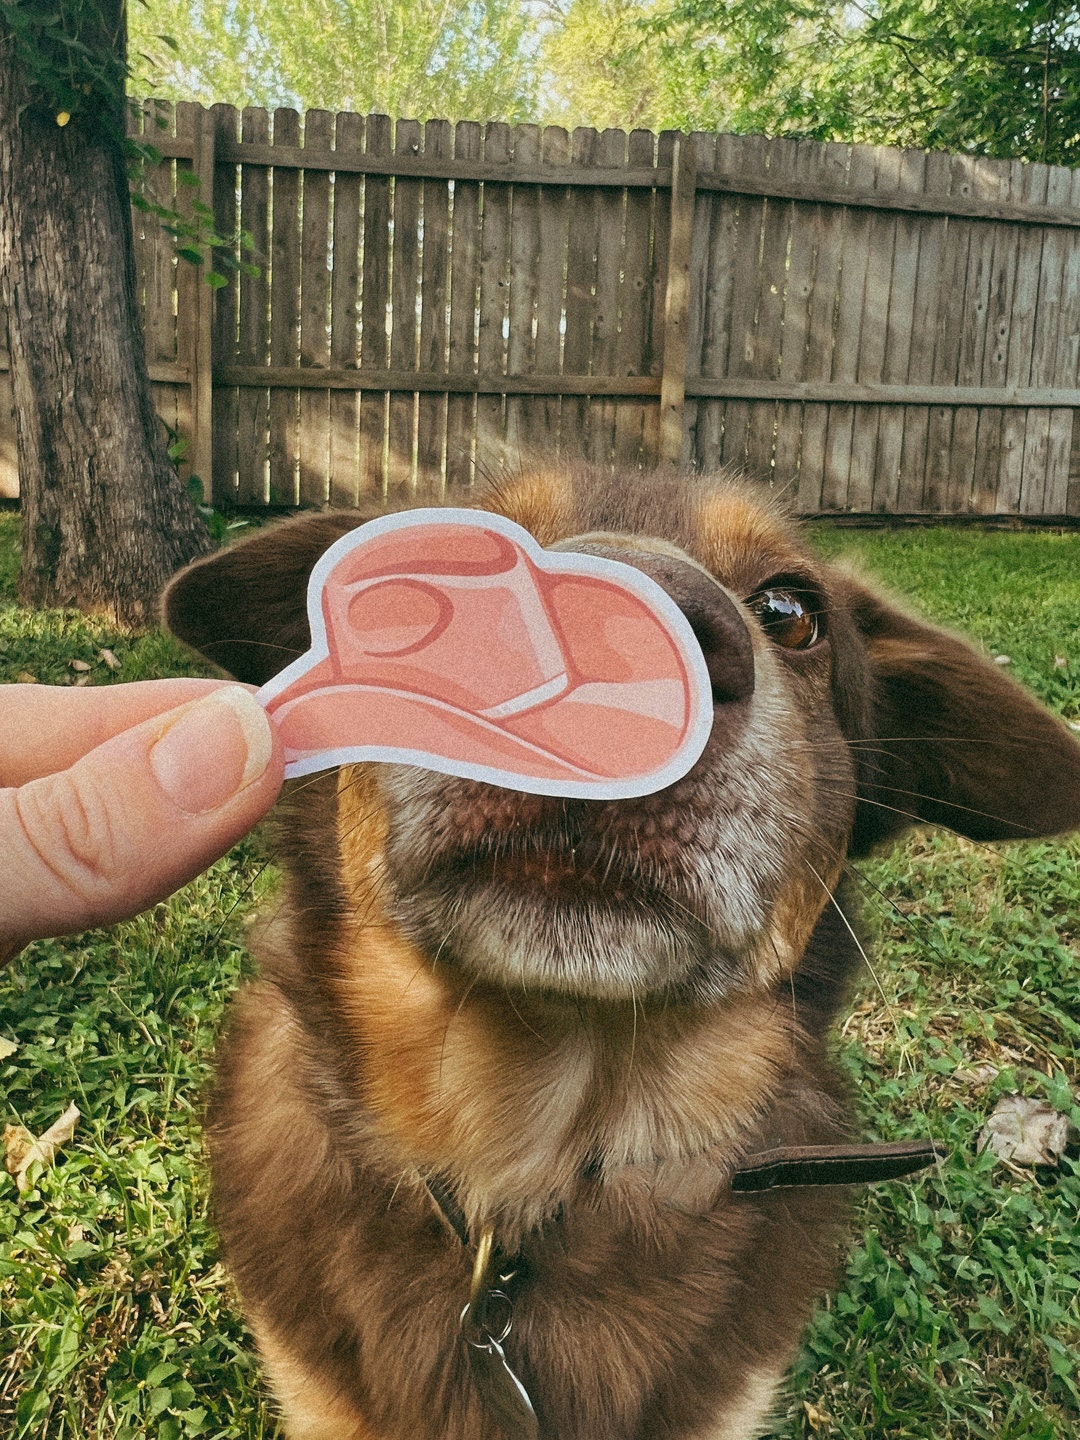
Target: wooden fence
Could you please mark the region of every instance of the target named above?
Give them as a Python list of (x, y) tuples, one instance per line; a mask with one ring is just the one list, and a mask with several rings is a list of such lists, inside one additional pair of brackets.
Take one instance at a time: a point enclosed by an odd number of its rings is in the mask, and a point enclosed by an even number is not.
[[(961, 156), (745, 136), (578, 130), (369, 117), (148, 103), (141, 127), (166, 157), (149, 182), (164, 204), (188, 205), (194, 189), (177, 177), (191, 169), (222, 231), (250, 231), (261, 273), (236, 276), (215, 293), (172, 250), (156, 221), (136, 212), (136, 248), (150, 367), (161, 415), (187, 442), (186, 463), (226, 506), (350, 504), (365, 492), (406, 489), (420, 472), (458, 488), (487, 466), (557, 451), (609, 464), (735, 464), (790, 490), (802, 512), (1080, 516), (1080, 180), (1080, 171)], [(0, 493), (15, 481), (9, 393), (0, 354)]]

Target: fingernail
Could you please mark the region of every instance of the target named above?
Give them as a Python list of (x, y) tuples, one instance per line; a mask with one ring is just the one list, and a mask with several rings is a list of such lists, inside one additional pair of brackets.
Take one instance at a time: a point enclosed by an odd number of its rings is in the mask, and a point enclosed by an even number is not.
[(150, 751), (150, 765), (160, 787), (179, 808), (189, 814), (202, 814), (220, 807), (263, 774), (272, 756), (273, 742), (269, 722), (261, 706), (244, 688), (227, 686), (179, 710)]

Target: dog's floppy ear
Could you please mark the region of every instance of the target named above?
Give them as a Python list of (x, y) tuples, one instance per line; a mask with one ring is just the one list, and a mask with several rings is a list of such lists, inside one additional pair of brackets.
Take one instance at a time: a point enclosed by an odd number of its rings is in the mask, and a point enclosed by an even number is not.
[(848, 600), (868, 658), (872, 691), (870, 734), (856, 741), (860, 798), (853, 841), (856, 854), (918, 821), (943, 825), (974, 840), (1020, 839), (1057, 834), (1080, 826), (1080, 745), (1067, 728), (1018, 685), (959, 638), (908, 615), (857, 584), (852, 584)]
[(164, 596), (164, 617), (170, 631), (241, 681), (262, 685), (307, 649), (310, 641), (306, 604), (307, 581), (321, 554), (342, 535), (373, 516), (349, 511), (300, 517), (277, 524), (180, 572), (171, 582)]

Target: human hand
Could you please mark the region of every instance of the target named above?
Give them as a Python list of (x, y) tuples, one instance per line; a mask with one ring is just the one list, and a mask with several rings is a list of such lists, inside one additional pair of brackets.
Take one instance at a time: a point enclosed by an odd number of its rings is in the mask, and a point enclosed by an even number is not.
[(281, 786), (284, 762), (281, 747), (261, 707), (244, 687), (217, 680), (178, 679), (85, 689), (15, 685), (0, 688), (0, 965), (33, 939), (72, 932), (130, 917), (167, 896), (218, 858), (271, 808)]

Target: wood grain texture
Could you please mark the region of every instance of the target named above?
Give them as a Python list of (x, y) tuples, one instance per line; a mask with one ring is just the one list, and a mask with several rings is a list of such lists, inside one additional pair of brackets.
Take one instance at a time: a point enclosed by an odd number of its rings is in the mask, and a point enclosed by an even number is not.
[[(807, 374), (810, 329), (816, 270), (817, 250), (822, 214), (821, 207), (799, 206), (792, 215), (784, 301), (778, 376), (787, 383), (804, 381)], [(790, 496), (797, 510), (813, 510), (820, 498), (821, 481), (820, 464), (813, 469), (805, 463), (804, 438), (807, 410), (803, 404), (793, 400), (778, 402), (774, 457), (774, 480), (779, 491)], [(826, 156), (823, 146), (800, 140), (790, 161), (797, 173), (814, 178), (821, 170)]]
[[(663, 361), (665, 304), (668, 292), (668, 269), (672, 218), (670, 194), (655, 190), (652, 199), (652, 287), (645, 290), (649, 306), (647, 326), (648, 343), (647, 362), (648, 373), (661, 377)], [(661, 413), (659, 404), (651, 404), (644, 408), (643, 424), (642, 463), (648, 466), (656, 465), (660, 458), (660, 431)], [(656, 153), (658, 166), (673, 167), (680, 137), (677, 131), (663, 131), (657, 137)]]
[[(534, 365), (537, 371), (552, 374), (562, 370), (562, 334), (565, 316), (565, 269), (567, 244), (568, 198), (565, 190), (547, 184), (538, 193), (539, 254), (536, 292)], [(550, 455), (558, 450), (560, 439), (561, 398), (555, 394), (534, 402), (530, 405), (527, 438), (530, 451), (537, 456)], [(570, 152), (569, 135), (560, 127), (547, 127), (543, 132), (541, 142), (542, 167), (548, 173), (560, 174), (569, 166)]]
[[(279, 366), (296, 366), (299, 358), (301, 237), (300, 173), (292, 167), (272, 170), (272, 193), (270, 362)], [(269, 500), (274, 505), (293, 505), (298, 503), (299, 436), (298, 393), (282, 389), (270, 392), (270, 457)], [(275, 111), (273, 129), (275, 145), (294, 146), (299, 142), (300, 116), (292, 109), (282, 108)]]
[[(360, 239), (362, 180), (356, 173), (336, 172), (334, 181), (333, 204), (333, 269), (331, 279), (331, 314), (330, 343), (331, 365), (355, 371), (359, 361)], [(330, 505), (337, 507), (355, 506), (359, 499), (359, 433), (360, 393), (329, 391), (330, 444), (328, 486)], [(336, 119), (336, 147), (339, 152), (350, 155), (362, 150), (364, 135), (363, 118), (343, 113)]]
[[(407, 371), (416, 369), (419, 334), (420, 266), (420, 229), (423, 181), (398, 177), (393, 181), (393, 213), (390, 363), (393, 368)], [(414, 473), (415, 417), (416, 405), (414, 393), (400, 392), (390, 395), (388, 422), (387, 487), (398, 496), (413, 483)], [(408, 159), (416, 156), (420, 149), (422, 133), (419, 122), (400, 119), (395, 126), (394, 156)]]
[[(596, 196), (596, 273), (590, 370), (595, 375), (615, 374), (619, 324), (619, 293), (626, 195), (624, 191), (603, 189)], [(588, 460), (605, 466), (613, 464), (616, 405), (611, 401), (593, 399), (590, 403), (585, 447)], [(627, 135), (621, 130), (609, 129), (600, 134), (596, 162), (599, 167), (613, 169), (626, 164)]]
[[(779, 377), (782, 352), (787, 260), (795, 206), (786, 200), (772, 198), (765, 201), (754, 327), (751, 373), (762, 379), (773, 380)], [(766, 399), (751, 407), (747, 418), (746, 463), (750, 473), (772, 485), (778, 413), (778, 405)], [(766, 160), (769, 175), (779, 179), (793, 174), (797, 153), (797, 143), (786, 139), (769, 145)]]
[[(540, 245), (538, 190), (534, 185), (515, 184), (512, 193), (512, 220), (507, 368), (510, 375), (518, 376), (534, 370), (535, 352), (534, 324), (536, 315)], [(518, 469), (526, 469), (534, 401), (508, 396), (506, 402), (506, 453), (508, 466)], [(512, 133), (515, 169), (535, 169), (539, 163), (541, 151), (541, 129), (534, 125), (516, 126)]]
[[(450, 217), (450, 194), (448, 182), (436, 179), (423, 182), (423, 248), (421, 272), (421, 308), (418, 364), (421, 370), (445, 371), (447, 363), (447, 308), (449, 292)], [(441, 395), (419, 394), (417, 400), (417, 460), (418, 482), (436, 494), (444, 482), (447, 403)], [(424, 129), (424, 155), (439, 159), (452, 155), (453, 133), (449, 121), (429, 120)]]
[[(855, 382), (859, 377), (859, 363), (872, 235), (873, 217), (869, 211), (852, 209), (844, 212), (830, 374), (834, 382)], [(826, 440), (821, 505), (825, 510), (839, 510), (847, 506), (852, 485), (852, 451), (855, 411), (852, 405), (842, 403), (830, 407)], [(851, 148), (848, 175), (852, 188), (870, 188), (875, 184), (878, 162), (877, 147), (854, 144)]]
[[(361, 312), (361, 369), (384, 369), (388, 362), (387, 324), (390, 299), (390, 229), (391, 211), (390, 180), (368, 174), (364, 182), (364, 213)], [(387, 395), (371, 389), (362, 394), (360, 421), (359, 487), (362, 494), (384, 494)], [(370, 115), (365, 122), (365, 153), (384, 158), (392, 153), (391, 121), (386, 115)]]
[[(476, 341), (475, 337), (480, 237), (480, 186), (473, 183), (455, 182), (452, 217), (452, 244), (449, 337), (449, 362), (451, 370), (458, 374), (474, 374), (476, 369)], [(468, 396), (451, 396), (447, 406), (446, 484), (448, 488), (467, 487), (472, 484), (475, 449), (475, 400)], [(478, 123), (464, 121), (455, 126), (454, 153), (456, 158), (471, 161), (480, 158), (483, 134)]]
[[(592, 336), (595, 309), (594, 296), (598, 234), (598, 211), (599, 189), (574, 189), (567, 197), (567, 262), (565, 316), (562, 364), (563, 371), (578, 374), (589, 373), (591, 364)], [(564, 454), (581, 457), (587, 452), (585, 440), (589, 421), (589, 402), (587, 398), (576, 400), (564, 398), (561, 409), (561, 449)], [(583, 169), (595, 168), (600, 137), (595, 129), (580, 127), (573, 131), (570, 141), (571, 165)]]
[(661, 384), (659, 457), (666, 464), (680, 464), (684, 451), (684, 407), (689, 339), (692, 251), (696, 194), (697, 156), (693, 141), (689, 136), (676, 140), (668, 221), (668, 242), (663, 314), (663, 348)]
[[(920, 241), (923, 221), (898, 213), (893, 220), (891, 269), (888, 284), (887, 318), (880, 378), (885, 385), (904, 385), (909, 374), (916, 299)], [(892, 512), (898, 508), (903, 466), (903, 442), (906, 411), (900, 405), (882, 405), (878, 412), (877, 456), (873, 468), (871, 506), (875, 512)], [(921, 192), (925, 184), (927, 156), (921, 150), (900, 151), (897, 183), (900, 190)]]
[[(884, 376), (897, 219), (897, 212), (882, 211), (869, 213), (866, 237), (867, 253), (856, 364), (856, 380), (868, 383), (881, 383)], [(860, 512), (873, 510), (875, 482), (878, 474), (881, 413), (877, 406), (865, 405), (856, 408), (853, 416), (848, 488), (843, 507)], [(875, 147), (874, 189), (891, 192), (899, 188), (902, 154), (899, 150)]]
[[(327, 368), (331, 358), (330, 335), (330, 173), (307, 168), (303, 173), (300, 338), (300, 366), (306, 368)], [(304, 506), (322, 506), (329, 500), (330, 442), (330, 391), (305, 389), (299, 395), (299, 499)], [(323, 110), (307, 111), (304, 121), (304, 147), (315, 149), (329, 147), (334, 135), (334, 114)]]
[[(240, 164), (241, 228), (252, 236), (253, 248), (250, 254), (255, 273), (242, 273), (239, 282), (239, 317), (237, 347), (237, 364), (264, 366), (269, 362), (270, 291), (269, 270), (271, 248), (268, 168)], [(264, 387), (238, 387), (237, 502), (246, 505), (265, 503), (269, 500), (268, 461), (269, 390)], [(241, 118), (242, 146), (264, 145), (269, 133), (269, 115), (261, 108), (244, 108)]]
[[(727, 374), (730, 334), (731, 301), (735, 260), (739, 238), (740, 203), (737, 197), (714, 192), (702, 184), (698, 193), (709, 214), (707, 243), (698, 259), (703, 312), (699, 376), (719, 379)], [(720, 400), (706, 401), (698, 404), (695, 441), (697, 466), (707, 473), (721, 465), (725, 407)], [(713, 167), (729, 164), (734, 144), (734, 137), (717, 136), (713, 158)]]
[[(625, 202), (622, 262), (619, 289), (619, 331), (616, 341), (616, 373), (620, 376), (639, 376), (647, 373), (650, 278), (650, 243), (652, 200), (647, 192), (627, 190)], [(619, 400), (615, 407), (614, 462), (619, 465), (636, 465), (642, 462), (646, 406), (637, 401)], [(653, 160), (656, 139), (650, 131), (636, 130), (628, 135), (628, 169)]]
[[(236, 504), (237, 494), (239, 415), (238, 411), (239, 393), (236, 387), (220, 386), (211, 391), (212, 418), (211, 467), (210, 477), (214, 504), (225, 509)], [(214, 370), (238, 359), (239, 272), (231, 265), (223, 264), (219, 252), (215, 252), (214, 268), (227, 282), (212, 292), (212, 363)], [(228, 258), (236, 264), (249, 258), (236, 241), (239, 229), (238, 174), (236, 163), (216, 163), (212, 164), (212, 205), (217, 233), (234, 241), (228, 250)], [(218, 145), (227, 141), (235, 144), (239, 131), (240, 113), (232, 106), (219, 104), (210, 111), (209, 132), (213, 136), (214, 154)]]
[[(1035, 312), (1041, 286), (1042, 257), (1044, 234), (1035, 230), (1026, 230), (1019, 234), (1016, 276), (1009, 322), (1006, 383), (1028, 385), (1031, 379), (1035, 330)], [(1021, 495), (1034, 484), (1030, 469), (1037, 453), (1039, 433), (1045, 422), (1039, 410), (1006, 415), (1002, 429), (1002, 454), (996, 509), (996, 513), (1014, 513), (1021, 510)], [(1025, 203), (1045, 201), (1048, 195), (1049, 167), (1042, 165), (1018, 166), (1014, 173), (1013, 188), (1018, 190)]]
[[(831, 377), (835, 318), (841, 279), (845, 224), (845, 213), (830, 207), (820, 209), (816, 218), (817, 240), (815, 248), (814, 275), (806, 349), (806, 374), (808, 378)], [(804, 412), (798, 500), (800, 509), (811, 513), (827, 505), (824, 497), (831, 410), (823, 405), (812, 405)], [(830, 142), (823, 147), (820, 157), (821, 181), (824, 187), (846, 183), (851, 151), (849, 146)]]
[[(479, 371), (489, 374), (504, 374), (507, 367), (508, 307), (510, 287), (511, 216), (512, 188), (504, 183), (486, 182), (483, 188), (478, 300), (477, 365)], [(501, 464), (505, 439), (504, 396), (492, 394), (478, 399), (476, 410), (477, 464), (486, 473), (494, 473)], [(484, 159), (504, 165), (512, 153), (511, 127), (501, 123), (490, 123), (484, 129)]]

